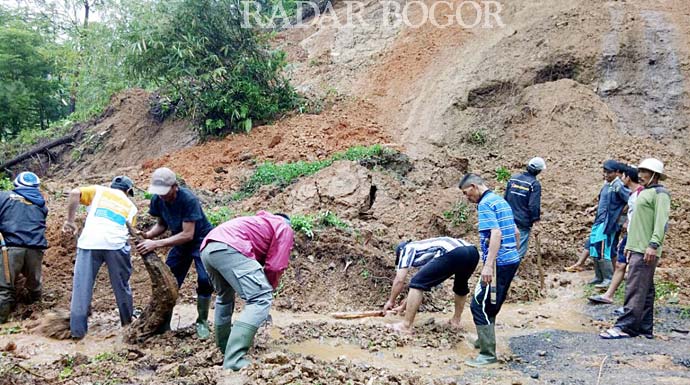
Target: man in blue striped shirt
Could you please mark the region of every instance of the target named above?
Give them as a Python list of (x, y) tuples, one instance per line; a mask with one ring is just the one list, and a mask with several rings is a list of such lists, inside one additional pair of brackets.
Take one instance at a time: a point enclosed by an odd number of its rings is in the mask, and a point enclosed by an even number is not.
[[(517, 245), (519, 241), (519, 233), (514, 221), (511, 207), (504, 199), (488, 189), (483, 179), (475, 174), (466, 174), (458, 186), (469, 201), (478, 205), (478, 226), (482, 251), (482, 259), (484, 263), (481, 273), (481, 279), (476, 288), (471, 304), (471, 308), (478, 335), (478, 346), (481, 352), (477, 358), (466, 362), (469, 366), (482, 367), (496, 363), (495, 318), (507, 296), (510, 285), (520, 264), (520, 257), (517, 250)], [(495, 288), (495, 298), (491, 298), (493, 293), (492, 282)]]
[(412, 332), (412, 325), (417, 312), (422, 301), (423, 293), (440, 284), (450, 277), (454, 276), (453, 290), (455, 294), (455, 312), (449, 323), (452, 327), (459, 328), (461, 316), (469, 289), (468, 282), (478, 263), (479, 255), (477, 248), (464, 240), (447, 237), (440, 237), (413, 242), (401, 242), (396, 249), (396, 275), (392, 286), (390, 298), (383, 307), (384, 312), (393, 308), (396, 300), (404, 288), (406, 277), (410, 268), (417, 267), (422, 268), (411, 278), (408, 297), (395, 311), (405, 310), (405, 320), (401, 322), (391, 325), (392, 329), (401, 333), (408, 334)]

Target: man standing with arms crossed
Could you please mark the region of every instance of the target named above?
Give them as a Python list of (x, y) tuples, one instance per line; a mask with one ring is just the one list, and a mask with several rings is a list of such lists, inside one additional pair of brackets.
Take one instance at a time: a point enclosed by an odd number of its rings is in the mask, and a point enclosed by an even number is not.
[[(173, 171), (167, 168), (158, 168), (153, 173), (148, 191), (154, 195), (150, 203), (149, 215), (159, 218), (158, 222), (149, 230), (143, 234), (144, 240), (136, 246), (138, 252), (143, 255), (158, 248), (172, 246), (166, 259), (166, 263), (170, 268), (178, 283), (179, 288), (182, 284), (193, 261), (197, 272), (197, 306), (198, 316), (196, 322), (197, 335), (201, 340), (210, 337), (208, 322), (208, 316), (213, 288), (200, 257), (200, 248), (202, 240), (213, 228), (204, 213), (198, 198), (188, 189), (178, 186), (176, 175)], [(169, 331), (172, 312), (166, 315), (166, 322), (159, 332)], [(162, 239), (152, 240), (163, 233), (169, 229), (172, 235)]]
[[(471, 309), (477, 330), (480, 353), (476, 359), (466, 361), (467, 365), (474, 367), (484, 367), (498, 362), (496, 354), (495, 323), (496, 316), (507, 296), (510, 285), (516, 273), (520, 263), (520, 257), (517, 251), (517, 245), (519, 241), (519, 233), (514, 221), (512, 211), (509, 204), (505, 200), (487, 188), (483, 179), (475, 174), (466, 174), (458, 186), (469, 201), (478, 205), (478, 227), (484, 265), (481, 272), (481, 279), (475, 289), (471, 304)], [(493, 298), (492, 283), (495, 287), (495, 298)]]
[(665, 179), (664, 166), (660, 160), (650, 158), (642, 161), (638, 167), (639, 179), (644, 188), (637, 198), (635, 205), (635, 211), (631, 220), (625, 252), (628, 259), (629, 272), (624, 305), (624, 314), (619, 317), (614, 327), (600, 334), (601, 339), (615, 339), (628, 338), (642, 335), (648, 338), (653, 338), (653, 324), (655, 291), (654, 284), (654, 275), (658, 259), (661, 255), (663, 242), (667, 229), (670, 211), (671, 198), (669, 191), (658, 182)]

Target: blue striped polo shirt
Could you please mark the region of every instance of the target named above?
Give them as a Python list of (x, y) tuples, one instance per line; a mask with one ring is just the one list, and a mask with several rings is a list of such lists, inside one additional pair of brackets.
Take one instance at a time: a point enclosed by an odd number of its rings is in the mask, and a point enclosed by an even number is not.
[(488, 255), (490, 233), (492, 229), (500, 228), (502, 235), (501, 244), (498, 253), (496, 263), (499, 266), (509, 265), (520, 262), (515, 235), (516, 228), (511, 207), (506, 200), (491, 191), (486, 191), (478, 204), (478, 225), (482, 254), (482, 260), (485, 262)]

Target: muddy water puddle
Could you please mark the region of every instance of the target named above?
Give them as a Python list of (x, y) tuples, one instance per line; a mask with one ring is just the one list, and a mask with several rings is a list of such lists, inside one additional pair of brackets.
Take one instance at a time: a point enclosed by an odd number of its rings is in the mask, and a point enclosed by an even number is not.
[(465, 346), (461, 344), (455, 349), (448, 350), (430, 349), (423, 349), (416, 347), (402, 347), (389, 351), (383, 351), (373, 352), (363, 349), (359, 346), (344, 342), (339, 339), (328, 339), (324, 340), (311, 340), (285, 346), (289, 351), (306, 356), (312, 356), (320, 360), (331, 361), (343, 360), (362, 365), (389, 369), (394, 372), (420, 374), (436, 377), (458, 375), (462, 374), (461, 365), (462, 360), (475, 354), (474, 350), (469, 345)]

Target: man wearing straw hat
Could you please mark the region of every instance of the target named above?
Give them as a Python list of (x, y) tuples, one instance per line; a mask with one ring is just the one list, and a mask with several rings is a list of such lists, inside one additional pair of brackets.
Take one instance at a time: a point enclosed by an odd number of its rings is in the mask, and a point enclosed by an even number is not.
[(628, 338), (642, 335), (648, 338), (653, 338), (653, 323), (655, 291), (654, 286), (654, 275), (658, 260), (661, 256), (664, 237), (667, 231), (671, 200), (669, 191), (658, 182), (665, 179), (663, 163), (659, 159), (650, 158), (642, 161), (638, 167), (638, 173), (640, 181), (644, 189), (637, 198), (635, 206), (635, 211), (631, 219), (625, 251), (628, 261), (629, 271), (624, 306), (624, 314), (619, 317), (614, 327), (600, 334), (601, 339), (615, 339)]

